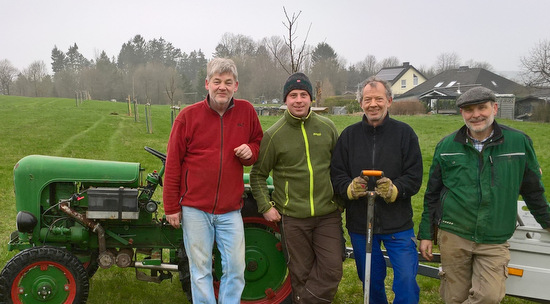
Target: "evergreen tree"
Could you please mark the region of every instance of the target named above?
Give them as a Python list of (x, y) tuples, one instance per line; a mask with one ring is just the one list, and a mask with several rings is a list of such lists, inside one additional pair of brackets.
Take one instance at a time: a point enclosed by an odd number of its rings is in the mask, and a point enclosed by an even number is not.
[(51, 55), (52, 63), (51, 63), (54, 74), (64, 70), (66, 69), (66, 59), (67, 61), (65, 54), (54, 45), (54, 49), (52, 51)]

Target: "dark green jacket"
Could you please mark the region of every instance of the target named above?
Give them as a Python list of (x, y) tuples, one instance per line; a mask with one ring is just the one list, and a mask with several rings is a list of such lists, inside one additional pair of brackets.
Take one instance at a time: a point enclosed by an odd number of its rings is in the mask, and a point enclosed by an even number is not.
[(477, 243), (497, 244), (507, 242), (516, 228), (517, 198), (521, 194), (531, 212), (544, 229), (550, 226), (550, 208), (544, 194), (544, 188), (541, 181), (541, 172), (531, 140), (527, 135), (519, 131), (493, 122), (494, 134), (485, 144), (481, 152), (474, 148), (468, 135), (466, 126), (443, 139), (436, 147), (427, 188), (424, 199), (424, 210), (419, 228), (418, 239), (433, 239), (433, 232), (436, 227)]
[(330, 164), (332, 152), (338, 137), (337, 129), (332, 121), (311, 111), (307, 117), (299, 118), (293, 116), (287, 110), (282, 118), (269, 128), (264, 134), (260, 147), (260, 154), (250, 173), (250, 182), (253, 195), (257, 202), (259, 213), (265, 213), (272, 207), (266, 183), (266, 180), (272, 170), (274, 190), (272, 196), (276, 209), (282, 214), (298, 218), (303, 218), (326, 215), (336, 210), (339, 206), (332, 201), (333, 190), (330, 178)]

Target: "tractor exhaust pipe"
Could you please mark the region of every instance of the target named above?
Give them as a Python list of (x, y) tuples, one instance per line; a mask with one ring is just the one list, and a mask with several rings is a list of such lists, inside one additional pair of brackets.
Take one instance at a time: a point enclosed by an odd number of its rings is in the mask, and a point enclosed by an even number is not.
[(105, 231), (103, 227), (98, 223), (92, 220), (86, 218), (86, 216), (77, 212), (69, 206), (71, 199), (62, 199), (59, 203), (59, 208), (64, 212), (85, 226), (89, 227), (92, 231), (97, 234), (98, 238), (99, 254), (98, 259), (98, 263), (100, 267), (105, 268), (109, 268), (115, 263), (116, 259), (113, 253), (106, 250)]

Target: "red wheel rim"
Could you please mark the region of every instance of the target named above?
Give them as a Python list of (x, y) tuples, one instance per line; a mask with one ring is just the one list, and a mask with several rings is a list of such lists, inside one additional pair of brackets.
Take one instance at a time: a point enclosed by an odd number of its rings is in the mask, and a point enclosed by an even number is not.
[[(28, 272), (33, 269), (37, 267), (43, 271), (47, 271), (49, 267), (54, 267), (61, 271), (66, 279), (66, 281), (63, 285), (63, 290), (67, 292), (67, 299), (62, 303), (73, 303), (76, 296), (76, 285), (74, 277), (70, 271), (65, 267), (58, 263), (50, 261), (39, 261), (41, 262), (36, 262), (29, 265), (20, 271), (13, 281), (11, 291), (11, 297), (14, 304), (22, 304), (19, 297), (20, 293), (21, 287), (20, 285)], [(25, 289), (30, 286), (28, 286), (23, 288)]]
[[(266, 298), (261, 299), (257, 300), (241, 300), (241, 303), (246, 304), (265, 304), (280, 303), (290, 295), (292, 291), (290, 277), (288, 274), (283, 283), (280, 287), (276, 292), (270, 289), (266, 290)], [(268, 221), (263, 218), (257, 217), (246, 217), (242, 219), (244, 224), (260, 224), (265, 226), (271, 229), (276, 232), (281, 232), (277, 224), (273, 222)], [(216, 298), (218, 298), (219, 288), (219, 282), (215, 280), (214, 285), (214, 289)]]

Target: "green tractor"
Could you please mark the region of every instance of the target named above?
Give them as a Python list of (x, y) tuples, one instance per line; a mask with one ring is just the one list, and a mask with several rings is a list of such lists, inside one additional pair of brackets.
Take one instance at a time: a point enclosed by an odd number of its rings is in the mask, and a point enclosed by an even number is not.
[[(173, 277), (173, 272), (178, 272), (183, 290), (190, 301), (190, 280), (188, 262), (183, 245), (182, 229), (174, 229), (158, 211), (160, 202), (154, 200), (153, 196), (158, 186), (162, 184), (166, 155), (146, 146), (146, 151), (159, 158), (163, 164), (160, 170), (149, 173), (144, 177), (144, 171), (138, 163), (92, 160), (35, 155), (24, 157), (14, 166), (14, 183), (17, 213), (16, 220), (17, 230), (11, 234), (8, 249), (20, 251), (5, 265), (0, 275), (0, 303), (84, 303), (88, 299), (89, 280), (99, 268), (135, 268), (137, 279), (152, 282), (159, 282)], [(242, 214), (245, 227), (246, 253), (245, 287), (241, 303), (288, 303), (291, 298), (291, 287), (277, 226), (264, 220), (257, 212), (256, 203), (249, 190), (248, 174), (244, 174), (243, 205)], [(221, 270), (220, 255), (215, 249), (213, 262), (214, 288), (218, 288)]]

